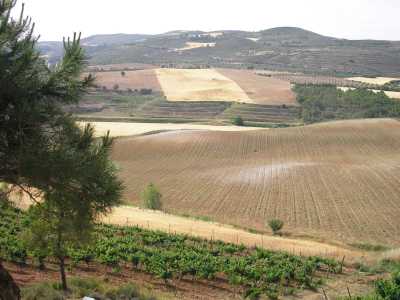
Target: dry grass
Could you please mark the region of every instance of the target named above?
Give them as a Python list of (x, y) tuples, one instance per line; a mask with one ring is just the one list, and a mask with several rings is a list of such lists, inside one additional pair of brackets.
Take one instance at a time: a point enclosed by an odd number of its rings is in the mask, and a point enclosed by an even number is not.
[(254, 103), (241, 88), (234, 82), (213, 69), (157, 69), (156, 72), (165, 95), (169, 101), (235, 101), (249, 103)]
[(95, 127), (97, 136), (104, 136), (109, 130), (111, 136), (116, 137), (139, 135), (151, 132), (168, 131), (192, 130), (196, 130), (221, 131), (239, 131), (260, 130), (260, 127), (250, 127), (228, 126), (215, 126), (211, 125), (189, 124), (156, 123), (134, 123), (112, 122), (79, 122), (80, 125), (83, 126), (87, 123), (91, 123)]
[[(233, 226), (193, 219), (169, 214), (158, 211), (148, 210), (130, 206), (117, 206), (109, 214), (103, 217), (100, 221), (107, 224), (127, 226), (138, 226), (146, 229), (159, 230), (170, 233), (181, 234), (186, 234), (210, 240), (220, 240), (228, 243), (243, 244), (249, 247), (257, 246), (272, 250), (289, 252), (293, 254), (311, 256), (317, 255), (321, 256), (337, 258), (347, 257), (347, 262), (352, 261), (357, 261), (362, 257), (366, 256), (366, 253), (359, 250), (352, 250), (340, 245), (336, 245), (308, 240), (286, 238), (262, 234), (253, 233), (233, 227)], [(27, 194), (17, 189), (11, 194), (11, 199), (18, 208), (26, 210), (34, 203)], [(34, 189), (30, 192), (37, 192)]]
[(245, 70), (223, 69), (218, 69), (218, 72), (237, 83), (254, 103), (268, 105), (280, 105), (284, 104), (289, 105), (296, 105), (296, 97), (292, 90), (290, 82), (270, 77), (260, 76), (254, 73), (254, 71)]
[(200, 48), (215, 47), (216, 43), (209, 43), (191, 42), (187, 42), (185, 47), (176, 49), (175, 51), (183, 51), (190, 50), (198, 48)]
[(120, 90), (135, 89), (139, 90), (143, 88), (147, 89), (151, 89), (154, 91), (160, 91), (161, 88), (154, 70), (150, 69), (147, 70), (125, 71), (125, 76), (122, 76), (120, 71), (99, 72), (95, 73), (96, 79), (95, 84), (102, 87), (103, 85), (109, 89), (113, 89), (116, 84), (118, 85)]
[(111, 214), (103, 219), (103, 222), (116, 225), (122, 225), (139, 226), (145, 228), (159, 230), (172, 233), (187, 234), (211, 240), (219, 240), (230, 243), (243, 244), (249, 247), (257, 246), (266, 248), (271, 250), (286, 251), (295, 254), (309, 255), (310, 256), (317, 255), (340, 258), (346, 255), (347, 261), (358, 259), (364, 255), (362, 251), (350, 250), (338, 246), (311, 241), (278, 237), (275, 236), (252, 233), (229, 226), (212, 222), (208, 222), (166, 214), (162, 212), (146, 210), (134, 207), (122, 206), (115, 208)]
[(346, 78), (349, 80), (357, 81), (370, 84), (384, 85), (385, 84), (395, 80), (400, 80), (399, 78), (381, 77), (372, 78), (360, 77), (352, 77), (350, 78)]
[(265, 222), (275, 217), (285, 221), (285, 230), (294, 235), (303, 235), (351, 243), (366, 242), (384, 244), (400, 245), (400, 208), (397, 199), (400, 194), (400, 122), (389, 119), (334, 122), (294, 128), (241, 132), (222, 132), (190, 131), (120, 139), (116, 141), (112, 157), (120, 168), (120, 175), (126, 185), (125, 200), (138, 205), (140, 191), (151, 181), (161, 189), (165, 209), (172, 213), (208, 216), (219, 222), (265, 230)]

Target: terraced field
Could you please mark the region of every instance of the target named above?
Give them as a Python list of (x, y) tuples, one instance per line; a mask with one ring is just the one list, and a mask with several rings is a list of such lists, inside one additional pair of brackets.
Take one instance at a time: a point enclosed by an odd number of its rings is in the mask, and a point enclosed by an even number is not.
[(264, 230), (266, 219), (279, 218), (285, 221), (285, 231), (293, 235), (304, 235), (351, 243), (367, 242), (400, 245), (400, 203), (398, 197), (400, 189), (400, 122), (389, 119), (332, 122), (302, 127), (245, 132), (226, 132), (192, 131), (163, 133), (147, 136), (117, 139), (112, 156), (120, 168), (120, 174), (126, 185), (125, 202), (140, 204), (139, 193), (149, 182), (154, 182), (162, 191), (164, 207), (168, 212), (198, 216), (208, 216), (220, 222)]

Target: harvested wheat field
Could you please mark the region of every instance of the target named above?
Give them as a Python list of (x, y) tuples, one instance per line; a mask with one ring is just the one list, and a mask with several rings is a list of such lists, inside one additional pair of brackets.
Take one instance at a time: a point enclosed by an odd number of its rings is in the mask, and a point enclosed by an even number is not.
[(392, 81), (399, 80), (400, 80), (400, 78), (381, 77), (372, 78), (362, 77), (354, 77), (350, 78), (346, 78), (349, 80), (357, 81), (365, 83), (372, 84), (383, 85)]
[(208, 216), (218, 222), (265, 230), (265, 221), (274, 217), (285, 221), (285, 231), (294, 236), (305, 235), (321, 239), (354, 243), (366, 242), (399, 245), (400, 225), (400, 122), (389, 119), (332, 122), (302, 127), (242, 132), (187, 131), (163, 133), (146, 136), (123, 138), (117, 140), (114, 147), (113, 158), (120, 169), (120, 175), (126, 184), (125, 201), (135, 204), (140, 204), (139, 193), (149, 182), (156, 183), (163, 195), (163, 204), (166, 211), (179, 214), (187, 213), (196, 216)]
[(95, 84), (101, 87), (104, 86), (112, 90), (117, 83), (118, 89), (122, 90), (133, 89), (151, 89), (154, 91), (161, 91), (161, 88), (154, 70), (149, 69), (147, 70), (125, 71), (125, 76), (122, 76), (121, 72), (117, 71), (99, 72), (95, 73), (96, 79)]
[(172, 101), (234, 101), (248, 103), (254, 103), (240, 87), (237, 83), (219, 73), (219, 72), (213, 69), (157, 69), (156, 72), (157, 76), (167, 100)]
[(168, 123), (135, 123), (113, 122), (78, 122), (82, 127), (88, 123), (92, 124), (95, 128), (95, 132), (96, 136), (101, 136), (105, 135), (109, 130), (110, 136), (115, 137), (138, 135), (154, 132), (167, 131), (194, 130), (222, 131), (239, 131), (260, 130), (260, 127), (227, 126), (204, 125), (200, 124), (190, 124), (184, 123), (180, 124)]
[(218, 69), (218, 72), (236, 82), (256, 104), (275, 105), (296, 105), (296, 96), (292, 90), (290, 82), (271, 77), (259, 76), (254, 71), (246, 70), (224, 69)]

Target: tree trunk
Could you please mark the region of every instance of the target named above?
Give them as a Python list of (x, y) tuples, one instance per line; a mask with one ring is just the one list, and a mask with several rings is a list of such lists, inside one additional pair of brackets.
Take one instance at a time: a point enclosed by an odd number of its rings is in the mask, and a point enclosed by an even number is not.
[(68, 287), (67, 288), (67, 283), (65, 271), (65, 258), (63, 257), (59, 257), (59, 261), (60, 273), (61, 277), (62, 289), (65, 291), (67, 291)]
[(0, 261), (0, 300), (19, 300), (21, 299), (20, 295), (20, 291), (18, 287), (11, 276), (7, 271), (2, 265)]

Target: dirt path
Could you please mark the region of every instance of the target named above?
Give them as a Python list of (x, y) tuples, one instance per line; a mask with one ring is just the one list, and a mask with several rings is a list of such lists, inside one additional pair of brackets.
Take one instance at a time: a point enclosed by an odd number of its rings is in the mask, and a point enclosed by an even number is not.
[(365, 255), (364, 252), (346, 249), (342, 247), (318, 242), (278, 237), (252, 233), (226, 225), (198, 220), (172, 215), (157, 211), (153, 211), (127, 206), (121, 206), (114, 209), (112, 213), (105, 217), (102, 221), (109, 224), (136, 226), (173, 233), (186, 234), (212, 240), (220, 240), (227, 242), (239, 244), (243, 244), (247, 246), (255, 246), (262, 247), (273, 250), (281, 250), (300, 255), (316, 255), (339, 258), (346, 257), (346, 261), (351, 261), (359, 259)]

